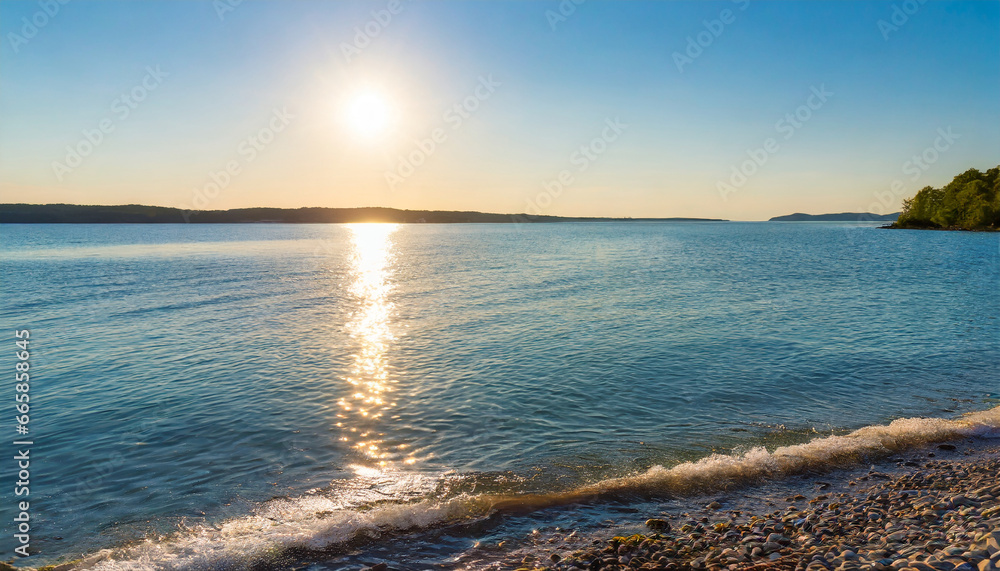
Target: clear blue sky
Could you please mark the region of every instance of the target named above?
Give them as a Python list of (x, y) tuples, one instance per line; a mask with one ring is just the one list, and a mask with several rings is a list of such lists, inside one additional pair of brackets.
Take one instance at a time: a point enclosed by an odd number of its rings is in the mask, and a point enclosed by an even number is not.
[[(938, 186), (968, 168), (991, 168), (1000, 161), (1000, 2), (763, 2), (502, 2), (405, 0), (389, 15), (393, 2), (246, 1), (219, 15), (224, 2), (18, 1), (0, 2), (0, 202), (136, 203), (203, 208), (258, 206), (382, 206), (577, 215), (696, 216), (754, 220), (786, 213), (897, 209), (901, 200), (927, 184)], [(376, 35), (355, 40), (365, 26)], [(134, 91), (143, 101), (121, 100)]]

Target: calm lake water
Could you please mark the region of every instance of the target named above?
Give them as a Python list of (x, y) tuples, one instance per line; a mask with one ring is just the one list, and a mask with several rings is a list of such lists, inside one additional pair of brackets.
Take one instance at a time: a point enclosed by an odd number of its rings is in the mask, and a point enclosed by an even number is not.
[[(294, 557), (318, 570), (385, 560), (400, 568), (449, 567), (478, 542), (512, 537), (569, 508), (545, 508), (509, 517), (489, 517), (496, 497), (544, 497), (721, 453), (794, 444), (903, 417), (945, 417), (996, 406), (1000, 352), (1000, 265), (997, 234), (879, 230), (872, 225), (817, 223), (570, 223), (521, 225), (9, 225), (0, 228), (3, 284), (2, 328), (9, 335), (1, 366), (14, 371), (14, 329), (31, 331), (31, 485), (33, 566), (110, 548), (133, 546), (104, 562), (105, 568), (239, 568), (274, 557), (273, 546), (328, 550), (323, 555)], [(4, 557), (13, 553), (14, 461), (1, 462)], [(9, 402), (6, 429), (13, 439), (13, 381), (2, 392)], [(580, 509), (596, 522), (608, 507), (597, 500)]]

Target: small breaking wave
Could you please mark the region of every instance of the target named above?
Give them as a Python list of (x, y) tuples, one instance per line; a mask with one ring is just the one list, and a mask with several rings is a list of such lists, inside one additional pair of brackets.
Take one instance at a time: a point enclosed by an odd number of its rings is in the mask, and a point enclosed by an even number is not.
[[(259, 569), (277, 568), (303, 555), (335, 551), (355, 542), (393, 536), (448, 525), (459, 525), (476, 522), (500, 514), (525, 513), (554, 506), (616, 498), (688, 495), (756, 483), (813, 471), (823, 471), (855, 465), (863, 461), (929, 444), (971, 437), (1000, 437), (1000, 407), (955, 418), (903, 418), (886, 425), (867, 426), (844, 435), (819, 437), (804, 443), (769, 450), (759, 446), (734, 454), (713, 454), (699, 460), (670, 467), (655, 466), (640, 474), (604, 480), (559, 493), (459, 494), (448, 498), (425, 497), (403, 502), (393, 500), (350, 506), (341, 499), (319, 495), (276, 499), (265, 503), (253, 514), (145, 541), (122, 548), (103, 550), (79, 562), (75, 568), (108, 571)], [(417, 486), (429, 491), (434, 482), (425, 481)]]
[(870, 458), (903, 451), (928, 444), (971, 437), (1000, 437), (1000, 406), (989, 410), (967, 414), (956, 419), (930, 418), (909, 418), (896, 420), (887, 425), (867, 426), (845, 435), (820, 437), (805, 443), (780, 447), (770, 451), (763, 447), (754, 447), (741, 454), (713, 454), (694, 462), (685, 463), (669, 468), (656, 466), (639, 475), (607, 480), (585, 488), (598, 495), (605, 495), (626, 492), (645, 494), (675, 493), (680, 494), (706, 491), (809, 472), (851, 466)]

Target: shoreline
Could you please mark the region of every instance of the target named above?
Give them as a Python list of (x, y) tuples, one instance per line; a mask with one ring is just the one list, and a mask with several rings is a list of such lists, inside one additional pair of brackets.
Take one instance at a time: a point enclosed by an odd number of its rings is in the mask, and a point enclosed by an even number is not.
[(496, 213), (473, 211), (441, 210), (414, 210), (385, 207), (303, 207), (295, 208), (255, 207), (220, 210), (204, 210), (142, 205), (94, 205), (5, 203), (0, 205), (0, 224), (270, 224), (274, 223), (297, 224), (378, 223), (451, 224), (456, 223), (494, 223), (509, 224), (532, 223), (589, 222), (728, 222), (724, 219), (693, 217), (659, 217), (567, 216), (521, 213)]
[(539, 536), (532, 545), (511, 553), (498, 567), (523, 570), (618, 569), (778, 569), (790, 571), (1000, 571), (1000, 443), (997, 439), (971, 438), (963, 440), (928, 445), (896, 454), (866, 468), (844, 468), (825, 473), (817, 472), (768, 483), (666, 502), (659, 511), (636, 514), (638, 520), (615, 526), (615, 533), (579, 534), (573, 529)]
[[(900, 418), (887, 425), (869, 425), (844, 435), (831, 435), (769, 449), (761, 446), (706, 457), (667, 468), (657, 465), (639, 474), (605, 480), (566, 491), (549, 493), (457, 495), (443, 501), (428, 500), (372, 505), (370, 510), (346, 509), (297, 497), (275, 502), (272, 511), (265, 510), (203, 528), (199, 533), (177, 533), (138, 543), (104, 549), (69, 561), (56, 559), (54, 569), (116, 569), (153, 559), (179, 569), (236, 568), (282, 569), (292, 565), (318, 564), (317, 569), (417, 569), (400, 546), (434, 545), (433, 536), (450, 528), (476, 545), (440, 560), (440, 569), (755, 569), (759, 567), (807, 571), (854, 571), (853, 562), (876, 571), (993, 571), (1000, 558), (980, 569), (987, 532), (1000, 543), (1000, 405), (952, 418)], [(963, 563), (918, 566), (900, 549), (874, 543), (899, 531), (918, 531), (921, 524), (942, 525), (949, 513), (968, 509), (962, 516), (980, 517), (986, 528), (952, 530), (952, 536), (917, 537), (926, 549), (963, 548), (948, 556), (965, 557)], [(496, 535), (487, 531), (503, 520), (527, 518)], [(903, 488), (914, 496), (878, 498), (881, 493), (896, 494)], [(879, 509), (880, 517), (866, 520), (868, 509)], [(379, 537), (380, 547), (365, 544)], [(844, 544), (851, 546), (851, 554), (842, 553)], [(482, 541), (484, 531), (496, 539)], [(893, 521), (906, 529), (890, 529)], [(546, 521), (568, 528), (550, 527)]]
[[(276, 520), (265, 512), (206, 528), (204, 534), (168, 536), (153, 542), (110, 548), (37, 568), (55, 571), (96, 568), (112, 569), (147, 561), (150, 555), (183, 555), (172, 568), (232, 568), (233, 563), (266, 570), (316, 564), (318, 569), (421, 569), (400, 555), (450, 528), (476, 544), (471, 550), (462, 549), (439, 562), (441, 569), (671, 569), (746, 569), (769, 568), (806, 571), (904, 571), (994, 571), (1000, 558), (980, 569), (987, 532), (1000, 543), (1000, 439), (996, 430), (1000, 406), (947, 419), (908, 418), (774, 449), (754, 448), (730, 455), (714, 455), (670, 468), (655, 467), (639, 475), (606, 480), (565, 493), (460, 497), (445, 502), (388, 504), (377, 510), (339, 514), (313, 506), (316, 518), (287, 518), (279, 501)], [(935, 516), (925, 523), (941, 526), (950, 513), (970, 508), (986, 527), (931, 536), (912, 534), (927, 549), (962, 548), (951, 555), (970, 565), (916, 565), (902, 549), (876, 542), (899, 531), (920, 531), (929, 505)], [(491, 542), (482, 533), (506, 518), (536, 518), (530, 529), (518, 523)], [(901, 488), (912, 493), (913, 513), (891, 513), (892, 504), (906, 497), (877, 498), (883, 492), (897, 494)], [(881, 510), (878, 518), (867, 520), (866, 507)], [(249, 540), (264, 557), (244, 552)], [(368, 551), (368, 541), (378, 539), (382, 547)], [(273, 532), (290, 541), (266, 541)], [(303, 532), (320, 540), (309, 546)], [(232, 528), (236, 535), (223, 534), (223, 528)], [(890, 529), (893, 520), (903, 528)], [(947, 481), (944, 493), (937, 487)]]
[(913, 226), (899, 226), (895, 224), (889, 224), (891, 225), (879, 226), (878, 229), (907, 230), (927, 230), (934, 231), (957, 232), (966, 232), (989, 233), (1000, 232), (1000, 228), (983, 227), (977, 228), (949, 227), (935, 227)]

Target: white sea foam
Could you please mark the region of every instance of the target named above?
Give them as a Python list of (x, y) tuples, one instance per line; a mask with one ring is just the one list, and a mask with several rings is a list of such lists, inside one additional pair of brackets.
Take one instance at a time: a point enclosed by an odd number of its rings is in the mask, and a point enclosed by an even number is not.
[(697, 461), (678, 465), (671, 468), (656, 466), (640, 475), (608, 480), (584, 488), (588, 493), (607, 494), (623, 491), (648, 492), (682, 492), (713, 489), (765, 479), (771, 479), (807, 471), (849, 465), (869, 457), (900, 451), (931, 443), (970, 437), (1000, 437), (1000, 406), (992, 409), (969, 414), (953, 420), (937, 418), (913, 418), (899, 419), (887, 425), (868, 426), (845, 435), (821, 437), (802, 444), (786, 446), (770, 451), (763, 447), (755, 447), (744, 453), (731, 455), (714, 454)]
[(626, 493), (653, 494), (675, 494), (715, 489), (815, 470), (848, 466), (877, 455), (904, 450), (931, 443), (971, 437), (1000, 437), (1000, 406), (990, 410), (969, 414), (957, 419), (911, 418), (897, 420), (888, 425), (869, 426), (845, 435), (821, 437), (805, 443), (768, 450), (761, 446), (733, 455), (714, 454), (700, 460), (668, 468), (656, 466), (639, 475), (606, 480), (568, 492), (522, 495), (462, 495), (447, 499), (375, 504), (366, 509), (345, 508), (345, 502), (316, 495), (268, 501), (253, 515), (232, 519), (216, 526), (200, 528), (114, 550), (106, 550), (88, 557), (77, 568), (105, 571), (239, 569), (281, 562), (281, 556), (297, 550), (318, 551), (335, 548), (366, 536), (376, 537), (449, 524), (475, 521), (498, 511), (529, 510)]
[(360, 537), (426, 528), (446, 522), (458, 522), (484, 516), (489, 513), (490, 503), (483, 498), (458, 497), (443, 501), (425, 501), (402, 504), (386, 504), (362, 511), (337, 508), (336, 502), (320, 497), (306, 497), (270, 502), (259, 514), (230, 520), (214, 527), (205, 527), (160, 540), (149, 540), (122, 550), (106, 550), (86, 559), (79, 567), (104, 571), (132, 571), (170, 569), (245, 569), (254, 564), (278, 563), (282, 554), (292, 550), (319, 551), (347, 543)]

